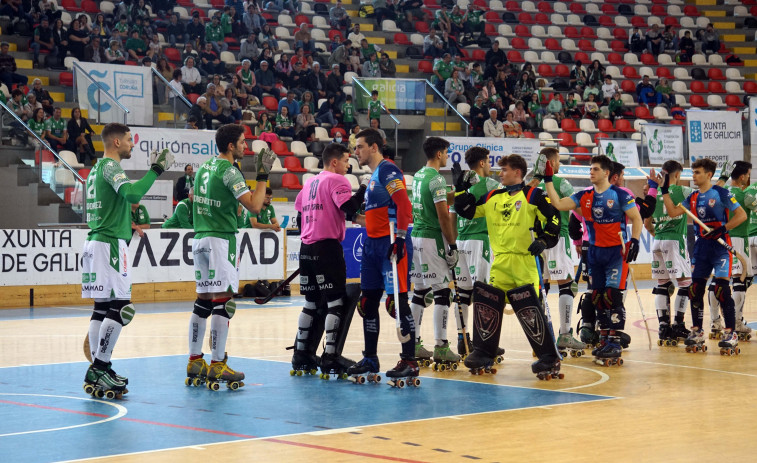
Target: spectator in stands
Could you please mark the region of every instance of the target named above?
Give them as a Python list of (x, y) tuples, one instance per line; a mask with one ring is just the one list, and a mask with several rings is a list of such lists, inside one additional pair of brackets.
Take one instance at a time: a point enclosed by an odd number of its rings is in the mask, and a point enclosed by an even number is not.
[(460, 54), (461, 52), (456, 39), (450, 33), (446, 31), (442, 31), (440, 38), (443, 50), (444, 50), (452, 55)]
[(223, 114), (225, 107), (229, 105), (228, 101), (222, 101), (225, 100), (221, 89), (220, 93), (215, 84), (210, 83), (206, 86), (207, 90), (204, 95), (208, 104), (205, 108), (205, 116), (204, 114), (206, 128), (211, 129), (213, 128), (212, 120), (217, 120), (222, 124), (232, 123), (235, 121), (232, 118), (228, 117)]
[(516, 100), (529, 100), (531, 95), (535, 90), (535, 84), (533, 80), (527, 72), (525, 72), (520, 75), (520, 79), (516, 83), (513, 95)]
[(169, 85), (166, 89), (166, 100), (172, 108), (182, 108), (183, 105), (173, 100), (175, 98), (179, 95), (186, 96), (184, 88), (182, 85), (182, 71), (179, 69), (174, 69), (172, 73), (172, 78), (169, 83)]
[(256, 41), (257, 34), (254, 32), (250, 32), (246, 39), (242, 40), (238, 57), (239, 61), (249, 60), (253, 61), (257, 60), (260, 54), (260, 51), (257, 45), (257, 39)]
[[(121, 50), (124, 50), (124, 39), (128, 39), (128, 33), (126, 34), (121, 34), (117, 29), (113, 29), (108, 44), (113, 41), (117, 41)], [(67, 38), (68, 34), (66, 34)]]
[(280, 137), (286, 137), (293, 138), (295, 135), (293, 123), (289, 114), (288, 110), (288, 106), (285, 105), (280, 107), (279, 113), (277, 115), (275, 121), (275, 130), (276, 134)]
[(186, 93), (189, 94), (195, 93), (197, 94), (202, 93), (202, 78), (200, 72), (195, 66), (195, 61), (193, 57), (190, 56), (185, 59), (184, 65), (181, 69), (182, 75), (182, 84)]
[(208, 75), (225, 73), (225, 64), (220, 60), (211, 43), (206, 43), (205, 48), (200, 55), (200, 68), (205, 71)]
[(273, 141), (278, 140), (278, 136), (274, 132), (273, 123), (269, 119), (269, 114), (264, 111), (259, 114), (259, 120), (258, 124), (256, 128), (256, 135), (259, 139), (269, 143)]
[(365, 78), (378, 78), (382, 77), (379, 62), (376, 53), (372, 53), (369, 57), (362, 65), (362, 69), (361, 76)]
[(148, 44), (148, 47), (146, 52), (146, 56), (150, 57), (153, 62), (157, 62), (161, 57), (163, 53), (162, 50), (162, 46), (159, 37), (157, 33), (153, 33), (151, 38)]
[(266, 20), (261, 16), (260, 11), (258, 7), (254, 2), (250, 2), (247, 7), (247, 10), (244, 14), (242, 19), (246, 29), (250, 34), (258, 34), (262, 29), (266, 22)]
[(194, 186), (194, 177), (193, 166), (190, 164), (186, 164), (184, 170), (184, 175), (177, 180), (174, 195), (175, 201), (181, 201), (188, 198), (191, 190)]
[(57, 48), (57, 59), (52, 63), (52, 67), (61, 67), (65, 58), (68, 53), (68, 35), (67, 30), (64, 28), (62, 19), (56, 19), (51, 30), (53, 40), (56, 48)]
[(21, 119), (25, 122), (30, 119), (33, 115), (33, 108), (28, 102), (24, 102), (24, 95), (22, 90), (16, 87), (11, 93), (11, 99), (9, 102), (9, 106), (12, 111)]
[(345, 97), (343, 90), (344, 82), (339, 64), (334, 64), (327, 78), (326, 91), (327, 96), (333, 96), (334, 98), (336, 107), (339, 108), (344, 101)]
[(586, 82), (593, 82), (597, 86), (601, 86), (605, 78), (605, 70), (599, 60), (594, 60), (587, 71), (587, 75)]
[(307, 87), (313, 94), (316, 99), (325, 98), (326, 96), (326, 77), (320, 68), (320, 63), (316, 61), (312, 65), (312, 70), (307, 77), (308, 86)]
[(274, 62), (273, 52), (267, 44), (264, 44), (258, 61), (253, 63), (253, 69), (259, 69), (262, 61), (267, 61), (269, 64)]
[(200, 20), (199, 13), (195, 12), (192, 16), (192, 19), (190, 23), (186, 25), (185, 32), (189, 37), (189, 41), (198, 44), (202, 44), (205, 40), (205, 26)]
[(32, 114), (34, 114), (35, 113), (37, 109), (43, 109), (43, 113), (45, 111), (44, 110), (41, 103), (36, 99), (36, 95), (31, 91), (29, 91), (26, 95), (26, 100), (32, 110)]
[[(503, 100), (503, 104), (507, 107), (511, 104), (514, 98), (515, 87), (517, 83), (511, 83), (512, 72), (508, 66), (504, 70), (500, 71), (493, 82), (494, 92), (489, 89), (489, 97), (492, 102), (496, 102), (497, 96)], [(500, 117), (504, 118), (505, 112), (499, 112)]]
[(445, 31), (449, 33), (451, 32), (451, 20), (446, 12), (442, 7), (434, 11), (434, 19), (431, 24), (431, 28), (437, 30), (441, 32)]
[(582, 114), (580, 109), (578, 105), (578, 100), (575, 98), (576, 94), (569, 92), (567, 95), (567, 100), (565, 103), (565, 107), (564, 109), (566, 117), (577, 118), (581, 118)]
[[(582, 95), (583, 101), (588, 100), (588, 96), (593, 94), (598, 101), (601, 91), (592, 81), (584, 90)], [(569, 92), (569, 96), (572, 95), (572, 92)]]
[(307, 53), (315, 53), (315, 42), (312, 38), (310, 31), (309, 25), (306, 23), (302, 23), (299, 28), (299, 29), (294, 35), (294, 39), (296, 47), (300, 47)]
[(355, 123), (355, 109), (353, 104), (351, 95), (346, 95), (345, 101), (341, 106), (341, 111), (342, 118), (341, 122), (347, 132), (349, 132)]
[(21, 0), (9, 0), (0, 6), (0, 16), (7, 16), (11, 18), (18, 18), (21, 22), (21, 20), (25, 21), (29, 24), (33, 24), (33, 19), (29, 12), (28, 3), (24, 4)]
[(182, 62), (184, 62), (188, 57), (192, 57), (196, 63), (199, 58), (199, 54), (198, 51), (194, 49), (192, 42), (187, 42), (184, 46), (182, 53)]
[(304, 91), (302, 95), (301, 99), (299, 103), (300, 112), (304, 106), (310, 106), (310, 112), (315, 118), (316, 110), (316, 102), (314, 101), (312, 92), (308, 91)]
[[(533, 123), (534, 128), (537, 130), (541, 129), (543, 119), (546, 113), (539, 99), (539, 95), (536, 93), (531, 94), (531, 99), (527, 107), (529, 118)], [(573, 97), (570, 94), (569, 97)]]
[(559, 93), (556, 92), (552, 94), (550, 101), (547, 106), (547, 111), (548, 115), (552, 116), (559, 123), (565, 116), (564, 109), (565, 111), (565, 106)]
[(592, 93), (589, 94), (587, 99), (584, 103), (584, 117), (590, 119), (597, 119), (599, 115), (600, 110), (598, 105), (595, 100), (596, 95)]
[(84, 61), (84, 49), (90, 41), (90, 39), (87, 33), (81, 29), (81, 25), (79, 21), (72, 21), (68, 34), (69, 50), (72, 56), (76, 57), (80, 61)]
[(105, 51), (107, 61), (108, 63), (117, 64), (124, 64), (126, 60), (125, 56), (121, 49), (121, 42), (114, 39), (110, 41), (110, 47)]
[(102, 40), (106, 40), (110, 37), (111, 33), (110, 29), (105, 19), (105, 15), (101, 13), (98, 13), (92, 26), (92, 36), (99, 36)]
[(604, 79), (604, 83), (603, 83), (601, 88), (603, 99), (606, 104), (614, 97), (614, 94), (619, 92), (620, 90), (617, 84), (610, 75), (606, 75)]
[(465, 14), (464, 23), (464, 31), (471, 40), (474, 33), (478, 32), (477, 40), (481, 40), (484, 36), (485, 30), (485, 25), (482, 19), (484, 12), (480, 7), (472, 3), (468, 3), (468, 8)]
[(71, 118), (67, 124), (67, 132), (68, 138), (67, 145), (67, 149), (75, 153), (79, 162), (84, 165), (88, 165), (91, 160), (93, 164), (96, 159), (96, 155), (91, 136), (95, 133), (89, 124), (87, 119), (82, 117), (80, 108), (76, 107), (72, 109)]
[(130, 14), (133, 21), (139, 18), (150, 17), (150, 12), (147, 7), (145, 0), (137, 0), (136, 4), (133, 3), (130, 9)]
[(319, 106), (317, 114), (315, 115), (316, 121), (320, 124), (329, 124), (333, 127), (337, 126), (336, 118), (336, 114), (338, 111), (338, 106), (335, 105), (335, 99), (333, 95), (331, 95), (326, 97), (325, 101), (322, 102)]
[(298, 102), (295, 98), (295, 92), (290, 89), (287, 94), (286, 98), (282, 98), (279, 103), (278, 108), (278, 113), (281, 113), (283, 107), (287, 107), (287, 114), (293, 115), (295, 117), (300, 111), (300, 106)]
[[(199, 96), (190, 109), (189, 115), (187, 121), (187, 128), (203, 130), (205, 127), (204, 120), (205, 122), (205, 109), (207, 106), (207, 99), (203, 96)], [(194, 125), (189, 124), (194, 119)]]
[(381, 54), (381, 58), (379, 61), (380, 72), (382, 77), (387, 78), (396, 78), (396, 66), (393, 60), (391, 60), (388, 54), (384, 52)]
[(315, 132), (315, 128), (318, 124), (314, 116), (310, 111), (310, 106), (305, 105), (295, 119), (295, 132), (294, 139), (305, 142), (310, 138), (311, 140)]
[(663, 33), (662, 31), (663, 45), (663, 50), (674, 52), (678, 51), (679, 42), (679, 38), (674, 26), (669, 24), (665, 26)]
[(294, 94), (295, 94), (297, 98), (301, 98), (302, 94), (306, 90), (305, 86), (307, 83), (307, 79), (308, 71), (304, 70), (301, 63), (298, 61), (293, 63), (293, 69), (289, 76), (288, 85), (288, 90)]
[(104, 48), (101, 45), (101, 38), (98, 36), (93, 36), (90, 44), (85, 48), (84, 53), (84, 61), (88, 62), (101, 63), (107, 63), (108, 61)]
[(691, 37), (691, 33), (687, 29), (684, 34), (679, 43), (680, 52), (677, 58), (677, 62), (691, 62), (693, 55), (695, 52), (695, 43)]
[(377, 30), (382, 30), (382, 21), (385, 19), (393, 20), (395, 17), (393, 2), (385, 0), (372, 0), (372, 4), (374, 8), (374, 18), (376, 22)]
[(336, 64), (339, 66), (341, 73), (347, 72), (349, 64), (349, 49), (351, 48), (352, 42), (348, 39), (342, 42), (340, 46), (333, 50), (331, 54), (328, 59), (328, 63), (333, 69), (333, 65)]
[(660, 95), (661, 103), (669, 107), (675, 102), (675, 96), (667, 78), (661, 77), (658, 82), (654, 90)]
[(234, 6), (229, 5), (225, 5), (223, 9), (223, 13), (220, 19), (220, 23), (222, 31), (225, 37), (232, 37), (233, 33), (234, 25), (237, 20), (235, 16), (236, 16), (236, 10)]
[(248, 95), (253, 94), (260, 100), (262, 100), (262, 93), (259, 88), (256, 89), (257, 80), (255, 74), (251, 69), (251, 63), (249, 59), (243, 60), (240, 68), (236, 75), (238, 76), (245, 91)]
[(27, 84), (28, 78), (24, 75), (16, 73), (17, 69), (15, 58), (8, 53), (10, 46), (8, 42), (0, 42), (0, 79), (7, 87), (9, 90), (15, 84), (22, 86)]
[(616, 118), (622, 118), (625, 110), (620, 91), (616, 91), (613, 95), (612, 99), (609, 101), (608, 106), (609, 118), (613, 123)]
[(472, 136), (477, 137), (483, 136), (483, 127), (484, 123), (488, 117), (488, 109), (484, 104), (484, 100), (483, 96), (479, 94), (474, 98), (474, 103), (471, 107), (469, 116), (471, 121), (472, 129)]
[(424, 39), (424, 50), (423, 52), (424, 56), (429, 56), (433, 58), (438, 58), (443, 56), (443, 46), (442, 42), (440, 38), (437, 34), (435, 29), (430, 29), (428, 35)]
[(464, 31), (464, 23), (465, 17), (463, 12), (461, 12), (460, 7), (455, 3), (448, 16), (450, 21), (450, 35), (459, 36), (457, 35)]
[(506, 139), (507, 138), (519, 138), (523, 136), (522, 128), (519, 123), (514, 120), (514, 116), (512, 111), (506, 111), (506, 120), (502, 124)]
[(35, 78), (32, 84), (32, 89), (29, 91), (34, 94), (35, 94), (37, 102), (41, 103), (43, 108), (48, 115), (52, 116), (54, 112), (54, 108), (53, 105), (54, 101), (52, 97), (48, 91), (42, 87), (42, 83), (39, 78)]
[(359, 49), (354, 47), (350, 49), (349, 64), (349, 71), (354, 72), (360, 75), (361, 72), (360, 53)]
[(55, 151), (59, 151), (65, 149), (68, 138), (67, 125), (65, 121), (61, 117), (61, 108), (55, 106), (53, 114), (53, 117), (49, 118), (46, 123), (45, 139), (48, 143)]
[(125, 14), (121, 14), (123, 15), (119, 15), (119, 19), (117, 23), (115, 25), (113, 29), (118, 31), (122, 34), (128, 34), (129, 32), (128, 16)]
[(646, 48), (646, 38), (642, 35), (638, 26), (634, 26), (629, 34), (628, 42), (629, 50), (633, 53), (641, 54)]
[(131, 37), (126, 41), (125, 47), (129, 57), (134, 61), (138, 61), (145, 56), (146, 50), (146, 44), (141, 38), (137, 29), (134, 29), (131, 33)]
[(512, 111), (514, 121), (520, 124), (521, 128), (528, 127), (526, 128), (531, 128), (531, 122), (529, 119), (529, 115), (525, 107), (525, 103), (521, 100), (517, 100), (514, 104), (514, 108)]
[[(39, 0), (37, 10), (40, 16), (47, 16), (49, 20), (53, 21), (62, 17), (62, 10), (60, 10), (55, 2), (50, 0)], [(22, 6), (29, 11), (27, 6), (22, 1)]]
[[(33, 109), (33, 117), (26, 122), (30, 130), (40, 138), (44, 140), (44, 134), (46, 127), (46, 123), (44, 110), (40, 107)], [(35, 137), (31, 140), (33, 148), (38, 149), (43, 147)]]
[(578, 93), (583, 92), (586, 84), (587, 78), (587, 74), (586, 70), (581, 61), (582, 60), (577, 60), (571, 70), (569, 80), (570, 89), (575, 89)]
[(701, 46), (702, 53), (706, 54), (713, 53), (718, 53), (720, 49), (720, 45), (719, 34), (715, 31), (712, 23), (708, 23), (704, 31), (701, 36), (702, 43)]
[(413, 24), (414, 20), (421, 21), (425, 21), (425, 15), (422, 9), (424, 5), (422, 0), (400, 0), (398, 4), (399, 10), (404, 13), (405, 19), (408, 23)]
[(293, 67), (290, 61), (289, 57), (287, 53), (282, 53), (273, 68), (274, 77), (278, 81), (280, 81), (286, 85), (288, 84)]
[(648, 75), (644, 75), (642, 81), (638, 84), (636, 89), (637, 97), (637, 101), (641, 104), (647, 105), (650, 103), (654, 103), (658, 104), (662, 102), (662, 98), (656, 91), (654, 87), (650, 82), (650, 79)]
[(352, 42), (350, 43), (356, 45), (362, 43), (362, 40), (366, 39), (365, 35), (361, 33), (360, 28), (360, 23), (355, 23), (352, 27), (351, 31), (346, 38)]
[(278, 42), (276, 37), (271, 27), (268, 23), (265, 23), (262, 28), (258, 36), (258, 44), (261, 45), (264, 43), (268, 43), (269, 47), (274, 50), (278, 50), (279, 48)]
[(257, 87), (260, 91), (260, 95), (255, 95), (262, 100), (262, 93), (274, 94), (275, 92), (276, 80), (274, 72), (270, 68), (270, 63), (266, 60), (260, 61), (260, 68), (254, 72), (255, 74), (257, 82)]
[(504, 130), (503, 123), (497, 119), (497, 110), (493, 108), (489, 110), (490, 118), (485, 121), (483, 127), (484, 136), (490, 138), (504, 138)]
[(56, 56), (58, 51), (55, 44), (49, 22), (47, 16), (43, 16), (38, 27), (34, 31), (33, 40), (29, 45), (33, 52), (33, 66), (37, 67), (39, 63), (38, 59), (41, 51), (46, 51), (50, 58), (48, 62), (52, 62), (57, 59)]
[(465, 88), (462, 80), (460, 77), (460, 72), (456, 69), (454, 69), (449, 78), (446, 79), (443, 93), (448, 102), (454, 106), (458, 103), (468, 103), (464, 93)]
[(329, 13), (329, 23), (333, 29), (346, 30), (351, 26), (351, 21), (343, 5), (341, 0), (337, 0), (336, 5), (330, 8)]
[[(244, 109), (248, 106), (248, 103), (252, 103), (249, 99), (250, 96), (247, 93), (244, 87), (238, 74), (233, 74), (231, 82), (228, 86), (234, 89), (235, 96), (239, 102), (240, 106)], [(259, 99), (253, 96), (255, 100), (256, 104), (259, 104)], [(253, 106), (252, 104), (249, 106)]]
[(228, 45), (224, 40), (224, 36), (223, 31), (220, 25), (220, 19), (214, 15), (210, 22), (205, 27), (204, 39), (206, 44), (210, 43), (214, 51), (220, 55), (221, 52), (228, 50)]
[(378, 132), (381, 136), (383, 141), (382, 146), (382, 151), (386, 146), (387, 142), (387, 138), (386, 134), (384, 130), (380, 128), (379, 123), (379, 119), (377, 118), (373, 118), (371, 119), (370, 120), (370, 127)]
[(360, 52), (362, 60), (368, 60), (372, 54), (376, 54), (381, 52), (381, 48), (376, 45), (368, 43), (367, 39), (363, 39), (360, 43)]
[(235, 122), (241, 121), (242, 117), (242, 110), (234, 89), (232, 86), (227, 86), (224, 92), (224, 97), (222, 101), (223, 113), (224, 117)]
[(435, 78), (435, 84), (437, 89), (440, 93), (444, 93), (444, 87), (448, 78), (451, 78), (453, 69), (451, 62), (451, 56), (449, 53), (445, 53), (440, 61), (439, 59), (434, 65), (433, 70)]
[(656, 56), (664, 52), (664, 43), (661, 31), (659, 29), (659, 25), (656, 23), (651, 26), (646, 33), (645, 39), (646, 41), (646, 48), (648, 52)]
[(357, 143), (356, 138), (356, 136), (361, 130), (359, 125), (354, 125), (350, 130), (350, 134), (348, 140), (349, 140), (348, 145), (350, 152), (354, 152), (356, 148)]
[(174, 70), (173, 66), (169, 64), (168, 60), (164, 57), (161, 57), (157, 60), (156, 69), (165, 79), (165, 80), (170, 82), (171, 79), (173, 79), (173, 70)]
[(170, 15), (169, 23), (166, 29), (166, 33), (171, 48), (176, 48), (177, 40), (184, 44), (190, 40), (189, 36), (186, 32), (184, 24), (179, 19), (178, 13), (174, 13)]
[(492, 48), (486, 52), (485, 58), (486, 68), (485, 66), (484, 78), (487, 79), (496, 77), (500, 71), (504, 70), (508, 62), (505, 52), (499, 48), (499, 42), (495, 40), (492, 44)]

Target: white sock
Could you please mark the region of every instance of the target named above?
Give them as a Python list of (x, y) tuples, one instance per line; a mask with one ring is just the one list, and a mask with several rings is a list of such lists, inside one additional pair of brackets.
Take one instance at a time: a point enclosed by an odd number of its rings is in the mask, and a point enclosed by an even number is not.
[(325, 321), (326, 344), (324, 349), (325, 353), (334, 354), (336, 349), (337, 335), (338, 330), (340, 325), (340, 319), (337, 315), (331, 314), (327, 314)]
[(229, 319), (219, 315), (211, 315), (211, 330), (210, 334), (211, 338), (211, 361), (223, 361), (225, 356), (226, 348), (226, 344), (229, 328)]
[(559, 300), (558, 307), (559, 305), (560, 325), (560, 334), (564, 334), (569, 333), (570, 330), (572, 311), (574, 299), (574, 296), (566, 294), (562, 294), (559, 296)]
[(437, 346), (441, 346), (447, 338), (447, 321), (449, 309), (449, 305), (443, 305), (435, 304), (434, 309), (434, 331), (436, 343)]
[(417, 304), (411, 302), (409, 305), (413, 316), (415, 326), (416, 336), (416, 342), (421, 338), (420, 334), (420, 330), (422, 319), (423, 314), (425, 307), (421, 305)]
[(102, 322), (101, 320), (90, 320), (90, 323), (88, 333), (89, 345), (90, 353), (93, 359), (95, 356), (99, 346), (99, 333)]
[(202, 347), (206, 330), (207, 322), (207, 318), (201, 318), (198, 314), (192, 313), (190, 318), (188, 339), (189, 341), (189, 355), (193, 356), (202, 355)]
[(714, 291), (708, 291), (708, 297), (711, 320), (712, 321), (716, 320), (720, 316), (719, 303), (715, 295)]
[(98, 347), (96, 353), (96, 358), (106, 363), (110, 362), (113, 350), (120, 334), (122, 327), (122, 325), (114, 320), (107, 318), (101, 323), (99, 334), (99, 338), (101, 343)]
[(745, 291), (732, 291), (732, 297), (734, 302), (735, 312), (735, 319), (737, 324), (740, 324), (743, 317), (743, 309), (745, 301)]
[(687, 309), (687, 302), (689, 301), (689, 297), (678, 294), (675, 299), (674, 302), (674, 308), (676, 313), (685, 313)]

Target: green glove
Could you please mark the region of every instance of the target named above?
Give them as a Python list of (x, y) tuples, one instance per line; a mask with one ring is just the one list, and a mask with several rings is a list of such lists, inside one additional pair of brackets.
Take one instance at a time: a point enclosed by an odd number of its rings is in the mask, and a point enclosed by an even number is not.
[(729, 179), (733, 170), (733, 165), (730, 161), (726, 161), (722, 167), (720, 173), (719, 180), (721, 180), (726, 183)]
[(165, 171), (169, 169), (174, 163), (174, 156), (166, 147), (159, 154), (157, 150), (153, 150), (150, 155), (151, 169), (159, 176)]
[(267, 181), (273, 164), (277, 157), (277, 155), (271, 150), (264, 148), (255, 156), (256, 180), (259, 181)]

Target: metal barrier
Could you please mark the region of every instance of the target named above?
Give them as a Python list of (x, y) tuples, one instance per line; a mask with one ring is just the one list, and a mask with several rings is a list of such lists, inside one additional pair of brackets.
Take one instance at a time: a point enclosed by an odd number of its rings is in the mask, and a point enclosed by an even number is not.
[[(470, 122), (449, 102), (444, 96), (429, 80), (425, 79), (426, 84), (434, 90), (434, 91), (448, 107), (452, 109), (457, 116), (464, 122), (465, 126), (466, 133), (466, 137), (470, 136), (469, 135), (469, 130)], [(446, 137), (446, 128), (447, 112), (445, 107), (444, 118), (444, 130), (443, 132)]]
[(173, 99), (174, 128), (176, 128), (178, 123), (177, 114), (177, 110), (176, 106), (177, 102), (177, 99), (181, 99), (181, 100), (188, 108), (192, 108), (192, 103), (180, 92), (176, 90), (164, 76), (154, 68), (151, 68), (152, 73), (159, 78), (159, 81), (163, 83), (169, 91), (175, 95)]
[[(395, 143), (394, 147), (395, 151), (395, 159), (397, 155), (398, 145), (398, 126), (401, 125), (400, 121), (392, 114), (388, 111), (385, 105), (381, 102), (381, 107), (394, 122), (395, 124)], [(366, 95), (370, 97), (371, 93), (358, 79), (353, 77), (352, 82), (365, 92)], [(354, 84), (353, 89), (354, 91)], [(370, 120), (369, 123), (370, 126)]]

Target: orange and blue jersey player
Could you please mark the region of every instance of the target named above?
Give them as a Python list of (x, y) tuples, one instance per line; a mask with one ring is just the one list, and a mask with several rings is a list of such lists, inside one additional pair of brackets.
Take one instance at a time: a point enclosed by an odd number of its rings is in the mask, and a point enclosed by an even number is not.
[[(359, 221), (365, 224), (367, 237), (364, 243), (361, 264), (361, 295), (360, 312), (363, 318), (365, 345), (364, 357), (375, 357), (378, 342), (379, 328), (378, 308), (385, 289), (393, 287), (391, 259), (396, 256), (399, 305), (399, 313), (402, 338), (409, 340), (402, 343), (401, 359), (413, 361), (415, 352), (415, 328), (408, 300), (408, 261), (405, 240), (412, 217), (412, 209), (402, 171), (392, 162), (384, 158), (381, 153), (383, 138), (375, 129), (366, 129), (357, 134), (355, 153), (361, 166), (369, 166), (373, 171), (368, 189), (365, 195), (365, 215)], [(389, 222), (395, 223), (396, 237), (394, 245), (390, 241)]]

